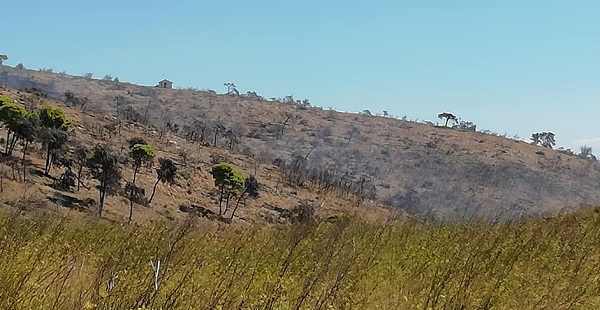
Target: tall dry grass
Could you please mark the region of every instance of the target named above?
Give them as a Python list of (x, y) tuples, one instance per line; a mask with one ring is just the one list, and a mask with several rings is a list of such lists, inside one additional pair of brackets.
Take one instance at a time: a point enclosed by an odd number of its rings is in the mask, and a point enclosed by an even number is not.
[[(531, 220), (523, 223), (495, 224), (481, 222), (433, 224), (410, 220), (380, 224), (368, 224), (356, 219), (342, 219), (333, 223), (324, 222), (311, 226), (261, 227), (238, 229), (202, 226), (192, 221), (177, 226), (161, 223), (148, 226), (129, 227), (95, 220), (74, 223), (66, 219), (46, 216), (25, 217), (6, 213), (0, 214), (0, 309), (596, 309), (600, 308), (600, 216), (593, 210), (546, 220)], [(156, 275), (158, 260), (162, 266)]]

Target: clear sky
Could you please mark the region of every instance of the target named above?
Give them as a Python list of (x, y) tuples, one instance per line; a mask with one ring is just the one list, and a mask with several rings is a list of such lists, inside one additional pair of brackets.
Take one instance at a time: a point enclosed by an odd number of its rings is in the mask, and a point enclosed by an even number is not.
[(315, 105), (346, 111), (370, 110), (377, 113), (387, 109), (393, 115), (436, 121), (438, 112), (450, 111), (482, 128), (528, 138), (532, 132), (551, 130), (556, 133), (558, 144), (572, 149), (584, 144), (592, 145), (600, 154), (600, 133), (598, 129), (600, 112), (600, 0), (464, 0), (362, 1), (312, 0), (294, 1), (236, 0), (222, 1), (164, 0), (44, 1), (20, 0), (1, 2), (2, 20), (0, 39), (0, 54), (8, 54), (8, 65), (24, 64), (28, 68), (50, 68), (76, 75), (92, 72), (99, 78), (109, 73), (123, 81), (151, 85), (164, 78), (172, 79), (176, 86), (206, 88), (224, 92), (223, 82), (235, 82), (241, 92), (253, 90), (266, 97), (281, 97), (291, 94), (298, 99), (307, 98)]

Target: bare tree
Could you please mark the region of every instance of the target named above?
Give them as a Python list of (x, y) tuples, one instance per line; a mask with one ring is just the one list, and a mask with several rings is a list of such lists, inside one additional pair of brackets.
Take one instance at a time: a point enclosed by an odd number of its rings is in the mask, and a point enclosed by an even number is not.
[(360, 133), (359, 129), (355, 126), (351, 126), (346, 132), (346, 133), (348, 136), (348, 141), (347, 143), (349, 144), (354, 136), (359, 135)]

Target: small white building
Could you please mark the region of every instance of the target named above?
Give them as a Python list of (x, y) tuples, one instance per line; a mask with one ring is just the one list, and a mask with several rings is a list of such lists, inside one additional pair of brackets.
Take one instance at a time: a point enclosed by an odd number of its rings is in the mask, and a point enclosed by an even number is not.
[(165, 79), (161, 81), (155, 86), (161, 88), (172, 89), (173, 87), (173, 82), (169, 80)]

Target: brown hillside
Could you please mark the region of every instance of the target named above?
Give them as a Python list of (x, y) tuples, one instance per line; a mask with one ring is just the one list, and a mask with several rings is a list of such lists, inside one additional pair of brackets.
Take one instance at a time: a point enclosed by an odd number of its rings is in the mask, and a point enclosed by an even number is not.
[[(161, 137), (151, 129), (134, 122), (124, 122), (112, 131), (108, 129), (114, 122), (114, 117), (82, 111), (32, 93), (7, 89), (3, 89), (0, 94), (9, 97), (31, 109), (46, 105), (59, 107), (75, 125), (65, 152), (70, 154), (77, 145), (92, 147), (97, 144), (108, 144), (120, 157), (123, 178), (122, 187), (131, 180), (133, 171), (126, 161), (128, 140), (134, 137), (142, 137), (157, 151), (157, 156), (174, 160), (178, 166), (177, 184), (173, 186), (159, 184), (155, 198), (149, 206), (135, 205), (134, 220), (138, 223), (160, 218), (175, 220), (183, 219), (190, 214), (184, 208), (196, 206), (208, 209), (214, 213), (218, 212), (218, 196), (212, 177), (209, 172), (213, 164), (222, 161), (228, 162), (247, 175), (255, 175), (261, 185), (260, 198), (250, 199), (236, 213), (236, 223), (286, 223), (289, 219), (288, 210), (303, 203), (316, 207), (316, 215), (322, 217), (343, 214), (353, 215), (373, 220), (387, 219), (392, 212), (366, 201), (356, 209), (354, 197), (340, 198), (340, 196), (316, 194), (309, 189), (291, 187), (279, 182), (279, 170), (274, 166), (261, 164), (243, 155), (218, 148), (192, 144), (174, 134), (164, 133)], [(85, 187), (78, 190), (64, 191), (56, 189), (53, 184), (66, 168), (55, 165), (51, 171), (52, 178), (43, 176), (45, 153), (40, 143), (35, 143), (28, 148), (26, 159), (26, 174), (24, 183), (21, 161), (23, 147), (18, 147), (12, 157), (0, 155), (0, 173), (2, 188), (0, 192), (0, 204), (21, 208), (25, 210), (40, 209), (76, 210), (95, 215), (98, 198), (97, 183), (85, 170), (83, 178)], [(129, 210), (128, 194), (120, 190), (118, 194), (107, 198), (103, 217), (121, 222), (127, 219)], [(145, 189), (148, 196), (156, 179), (155, 167), (144, 167), (138, 175), (137, 185)], [(0, 136), (4, 138), (6, 131), (1, 129)]]
[[(174, 140), (190, 155), (209, 163), (208, 155), (198, 143), (184, 143), (182, 137), (196, 129), (196, 137), (190, 137), (205, 143), (213, 143), (213, 131), (217, 124), (223, 126), (218, 136), (217, 147), (229, 148), (229, 140), (234, 139), (230, 156), (238, 160), (237, 165), (249, 170), (251, 163), (238, 153), (251, 157), (263, 163), (274, 163), (287, 168), (299, 163), (303, 171), (335, 173), (338, 186), (348, 180), (354, 186), (364, 180), (375, 185), (377, 200), (413, 213), (426, 214), (433, 218), (444, 219), (478, 216), (493, 217), (512, 217), (538, 215), (577, 208), (598, 203), (600, 196), (600, 168), (597, 162), (535, 146), (522, 142), (476, 132), (467, 132), (397, 119), (328, 111), (300, 104), (261, 100), (252, 95), (219, 95), (212, 91), (172, 90), (44, 72), (0, 67), (0, 83), (19, 89), (38, 89), (49, 97), (64, 101), (64, 93), (68, 91), (81, 98), (90, 98), (81, 111), (73, 109), (70, 113), (92, 117), (90, 112), (135, 119), (155, 125), (158, 132), (163, 131), (167, 123), (176, 124), (180, 127), (178, 138), (172, 132), (168, 138)], [(280, 179), (271, 165), (261, 176), (276, 183)], [(210, 183), (205, 166), (198, 176), (198, 182)], [(173, 197), (190, 198), (183, 192), (172, 193)], [(201, 127), (206, 127), (204, 140), (198, 136)], [(163, 147), (171, 153), (178, 152), (172, 145)], [(222, 133), (231, 129), (230, 139)], [(219, 149), (208, 148), (213, 152), (225, 152)], [(85, 128), (87, 120), (82, 117), (81, 122)], [(164, 139), (155, 143), (165, 145)]]

